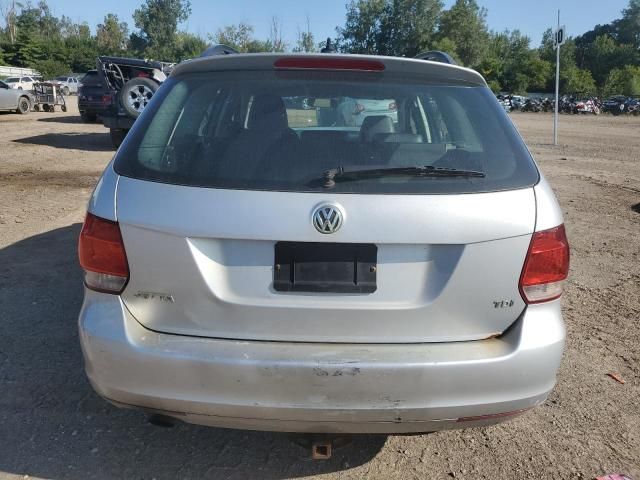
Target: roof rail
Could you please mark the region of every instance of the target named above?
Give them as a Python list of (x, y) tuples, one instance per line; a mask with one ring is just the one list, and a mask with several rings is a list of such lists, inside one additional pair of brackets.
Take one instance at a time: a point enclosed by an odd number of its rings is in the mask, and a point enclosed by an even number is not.
[(414, 58), (423, 60), (432, 61), (454, 65), (457, 65), (457, 63), (448, 53), (441, 51), (437, 51), (429, 51), (418, 54)]
[(221, 44), (217, 45), (213, 45), (207, 48), (199, 57), (205, 57), (221, 55), (238, 54), (236, 50), (228, 46)]

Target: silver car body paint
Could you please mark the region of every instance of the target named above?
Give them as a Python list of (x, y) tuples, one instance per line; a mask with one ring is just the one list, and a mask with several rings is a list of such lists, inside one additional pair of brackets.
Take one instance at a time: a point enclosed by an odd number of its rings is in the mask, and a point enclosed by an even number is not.
[[(559, 300), (527, 307), (518, 290), (518, 280), (533, 232), (561, 225), (562, 213), (544, 177), (533, 187), (497, 192), (454, 195), (372, 195), (233, 190), (172, 185), (119, 176), (109, 164), (91, 198), (87, 211), (120, 224), (130, 269), (130, 281), (120, 296), (87, 290), (78, 321), (87, 374), (96, 391), (115, 404), (166, 413), (189, 422), (224, 427), (307, 432), (419, 432), (495, 423), (504, 418), (496, 416), (479, 422), (458, 422), (462, 418), (524, 410), (542, 403), (554, 385), (566, 337)], [(272, 288), (274, 243), (282, 240), (302, 242), (375, 243), (378, 249), (378, 289), (371, 295), (277, 292)], [(487, 86), (482, 78), (471, 70), (423, 61), (384, 58), (385, 65), (471, 85)], [(196, 60), (177, 66), (172, 75), (198, 71), (263, 68), (273, 63), (273, 56), (231, 55), (221, 58)], [(339, 205), (345, 213), (341, 227), (331, 235), (318, 232), (311, 221), (314, 209), (323, 204)]]

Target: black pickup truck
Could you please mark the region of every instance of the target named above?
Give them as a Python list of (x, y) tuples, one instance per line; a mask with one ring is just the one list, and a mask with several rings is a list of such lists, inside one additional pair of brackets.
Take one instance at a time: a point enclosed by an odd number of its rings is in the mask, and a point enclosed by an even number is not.
[(122, 143), (128, 131), (162, 83), (166, 80), (170, 64), (155, 61), (127, 58), (102, 56), (97, 59), (97, 71), (100, 81), (104, 87), (106, 99), (110, 97), (111, 101), (99, 115), (104, 126), (110, 129), (112, 142), (116, 148)]

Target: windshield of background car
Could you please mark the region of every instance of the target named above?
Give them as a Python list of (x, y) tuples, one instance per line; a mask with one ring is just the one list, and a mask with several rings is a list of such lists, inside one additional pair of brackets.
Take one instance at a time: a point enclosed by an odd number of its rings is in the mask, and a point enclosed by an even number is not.
[(538, 180), (538, 172), (518, 133), (488, 88), (430, 83), (428, 77), (405, 76), (392, 73), (308, 71), (253, 71), (186, 74), (168, 79), (137, 121), (117, 155), (114, 169), (121, 175), (145, 180), (191, 186), (233, 189), (314, 192), (326, 191), (322, 175), (329, 169), (374, 169), (427, 166), (484, 172), (483, 178), (394, 175), (360, 176), (336, 183), (330, 191), (338, 193), (470, 193), (522, 188), (534, 185)]

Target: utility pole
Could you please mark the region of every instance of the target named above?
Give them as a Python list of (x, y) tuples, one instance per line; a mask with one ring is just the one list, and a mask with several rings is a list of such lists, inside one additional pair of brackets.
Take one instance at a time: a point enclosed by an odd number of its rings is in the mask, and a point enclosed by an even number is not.
[(560, 67), (560, 48), (565, 40), (565, 27), (560, 25), (560, 10), (558, 10), (557, 25), (557, 29), (554, 36), (554, 42), (556, 49), (556, 70), (555, 93), (554, 125), (554, 145), (558, 146), (558, 122), (559, 100), (559, 89)]

